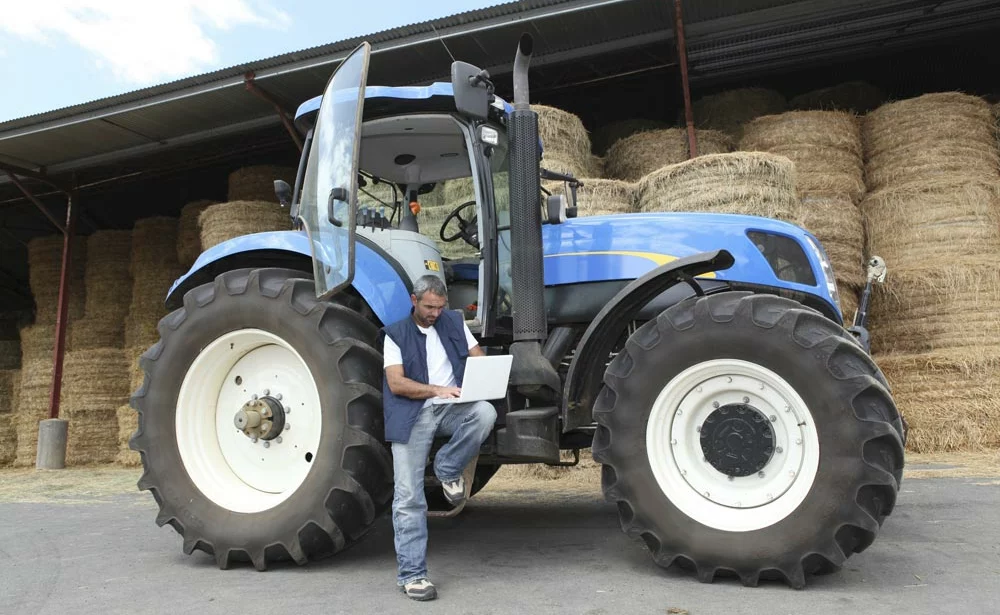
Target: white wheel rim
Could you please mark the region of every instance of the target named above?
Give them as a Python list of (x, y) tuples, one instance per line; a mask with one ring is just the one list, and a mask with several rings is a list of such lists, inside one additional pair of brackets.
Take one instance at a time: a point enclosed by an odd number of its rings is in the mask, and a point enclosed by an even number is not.
[[(322, 420), (319, 393), (311, 373), (299, 354), (280, 337), (258, 329), (244, 329), (221, 336), (201, 351), (186, 374), (179, 394), (175, 416), (175, 425), (179, 452), (186, 471), (199, 490), (214, 503), (233, 512), (252, 513), (270, 509), (284, 501), (300, 487), (313, 465), (321, 434)], [(234, 415), (254, 395), (268, 395), (279, 398), (287, 413), (285, 429), (280, 433), (281, 441), (271, 440), (265, 448), (263, 439), (254, 442), (234, 425)]]
[[(819, 463), (819, 441), (812, 415), (805, 403), (792, 386), (771, 370), (753, 363), (734, 359), (719, 359), (694, 365), (673, 378), (663, 389), (654, 402), (647, 425), (646, 440), (647, 456), (656, 481), (666, 497), (681, 511), (701, 524), (720, 530), (742, 532), (765, 528), (784, 519), (802, 504), (814, 482)], [(730, 478), (707, 461), (702, 449), (699, 431), (704, 422), (717, 408), (732, 404), (746, 404), (755, 408), (769, 420), (774, 434), (774, 452), (759, 474)]]

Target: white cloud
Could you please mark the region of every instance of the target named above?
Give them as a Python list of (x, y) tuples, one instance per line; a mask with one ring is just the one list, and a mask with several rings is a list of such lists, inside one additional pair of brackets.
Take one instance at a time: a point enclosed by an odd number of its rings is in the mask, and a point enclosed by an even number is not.
[(144, 84), (191, 75), (219, 63), (219, 49), (206, 29), (228, 30), (241, 26), (273, 27), (287, 25), (291, 19), (284, 12), (268, 7), (253, 7), (245, 0), (27, 0), (5, 6), (0, 28), (15, 36), (50, 45), (69, 42), (93, 54), (98, 65), (110, 67), (119, 79), (135, 84)]

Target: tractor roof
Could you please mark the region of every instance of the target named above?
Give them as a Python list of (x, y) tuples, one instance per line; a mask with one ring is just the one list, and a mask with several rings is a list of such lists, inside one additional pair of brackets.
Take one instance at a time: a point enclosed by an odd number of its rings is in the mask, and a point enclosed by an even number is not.
[[(456, 111), (452, 83), (435, 82), (428, 86), (414, 87), (369, 86), (365, 87), (365, 98), (364, 119), (368, 120), (407, 113), (434, 112), (450, 113)], [(317, 96), (301, 104), (296, 111), (295, 124), (303, 133), (313, 128), (323, 96)], [(513, 107), (505, 101), (497, 97), (492, 105), (491, 117), (495, 111), (498, 116), (503, 116), (513, 111)]]

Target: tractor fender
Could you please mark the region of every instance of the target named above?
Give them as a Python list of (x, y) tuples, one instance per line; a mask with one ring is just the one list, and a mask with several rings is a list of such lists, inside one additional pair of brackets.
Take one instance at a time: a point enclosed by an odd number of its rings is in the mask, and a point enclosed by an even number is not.
[(566, 379), (562, 404), (563, 432), (592, 424), (592, 409), (603, 384), (603, 375), (607, 359), (626, 328), (647, 304), (669, 288), (681, 282), (688, 283), (699, 296), (704, 292), (693, 277), (733, 267), (735, 260), (726, 249), (695, 254), (660, 266), (628, 284), (608, 303), (603, 307), (587, 328), (578, 344)]
[[(212, 281), (219, 274), (236, 269), (281, 267), (302, 271), (305, 277), (313, 277), (312, 257), (307, 235), (300, 231), (276, 231), (240, 236), (217, 245), (202, 253), (188, 272), (175, 281), (167, 295), (165, 305), (172, 310), (182, 305), (184, 294), (190, 289)], [(402, 266), (384, 250), (366, 238), (358, 236), (356, 240), (354, 277), (351, 286), (367, 303), (382, 324), (391, 323), (408, 316), (410, 304), (409, 296), (412, 285)]]

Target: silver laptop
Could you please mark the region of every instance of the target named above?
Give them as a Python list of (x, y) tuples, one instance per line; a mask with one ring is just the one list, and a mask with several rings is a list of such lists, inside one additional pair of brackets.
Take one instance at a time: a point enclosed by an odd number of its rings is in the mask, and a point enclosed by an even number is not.
[(460, 403), (503, 398), (506, 394), (513, 357), (509, 355), (494, 355), (478, 357), (467, 357), (460, 397), (456, 398), (436, 398), (432, 399), (433, 404)]

